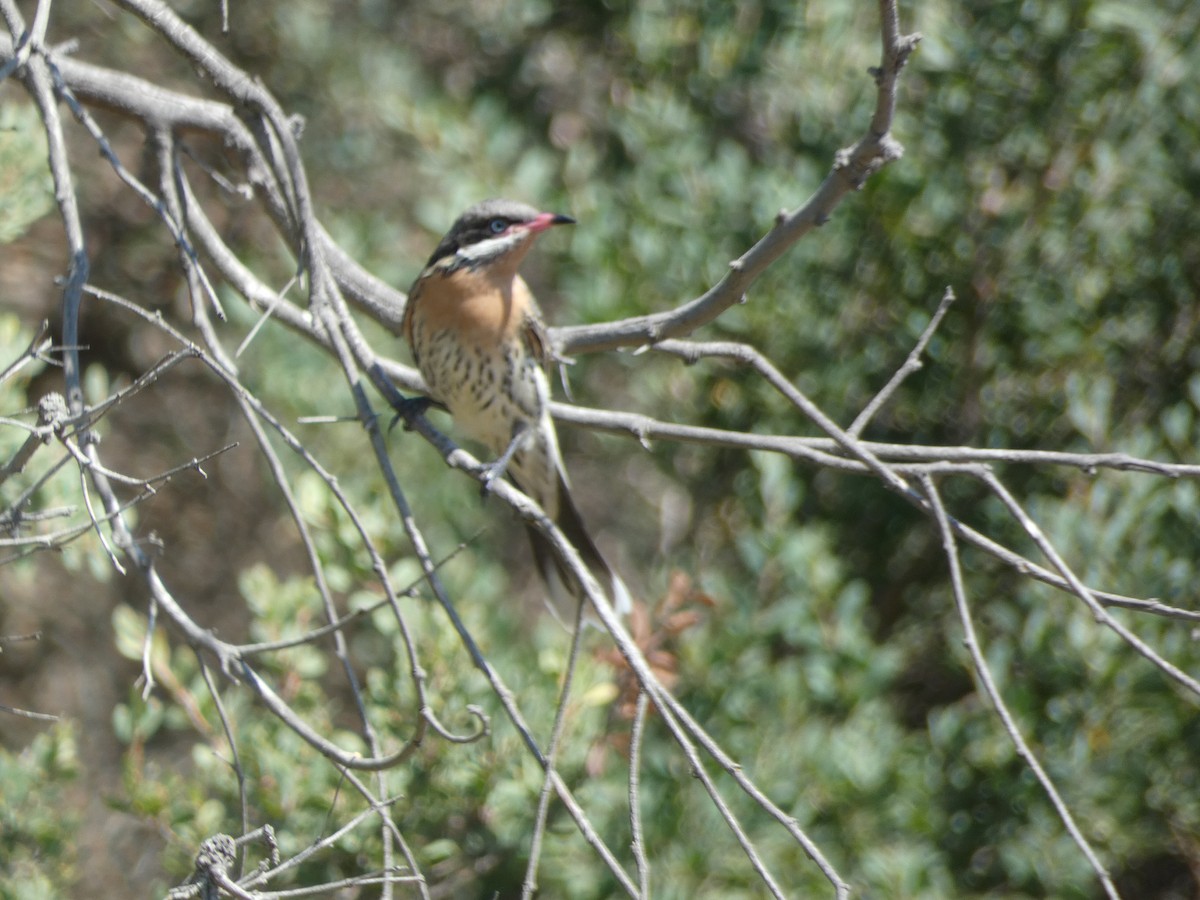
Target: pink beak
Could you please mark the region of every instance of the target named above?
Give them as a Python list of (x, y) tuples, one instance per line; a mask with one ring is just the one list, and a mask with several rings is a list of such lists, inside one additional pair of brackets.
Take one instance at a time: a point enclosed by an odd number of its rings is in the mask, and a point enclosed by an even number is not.
[(524, 229), (532, 233), (536, 234), (544, 231), (555, 225), (570, 224), (574, 224), (575, 220), (568, 216), (554, 213), (544, 212), (523, 225)]

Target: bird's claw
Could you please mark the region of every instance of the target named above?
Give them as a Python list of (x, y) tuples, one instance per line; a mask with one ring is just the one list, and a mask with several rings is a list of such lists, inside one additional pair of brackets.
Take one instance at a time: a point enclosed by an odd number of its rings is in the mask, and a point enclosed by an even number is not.
[(485, 498), (491, 492), (494, 481), (505, 474), (514, 457), (526, 443), (528, 438), (526, 425), (519, 421), (514, 427), (514, 433), (508, 446), (498, 458), (484, 467), (481, 480), (481, 495)]
[(492, 492), (495, 481), (503, 476), (507, 467), (507, 459), (501, 459), (485, 466), (480, 481), (481, 482), (480, 493), (481, 499), (486, 499)]
[(405, 423), (404, 429), (411, 432), (413, 420), (427, 412), (431, 407), (442, 407), (443, 405), (427, 396), (416, 396), (412, 397), (398, 397), (390, 402), (395, 413), (388, 427), (389, 434), (402, 418)]

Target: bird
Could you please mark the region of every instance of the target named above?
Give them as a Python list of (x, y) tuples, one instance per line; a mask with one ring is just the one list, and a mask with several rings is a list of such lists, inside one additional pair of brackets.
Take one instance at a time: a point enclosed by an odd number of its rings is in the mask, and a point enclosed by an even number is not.
[[(551, 394), (548, 371), (555, 358), (538, 304), (518, 269), (539, 236), (555, 226), (575, 224), (575, 219), (510, 200), (492, 199), (471, 205), (453, 222), (409, 290), (401, 328), (433, 402), (449, 411), (457, 427), (496, 456), (483, 479), (485, 494), (496, 477), (505, 475), (540, 507), (570, 541), (619, 614), (626, 614), (633, 608), (627, 587), (592, 541), (574, 501), (549, 408)], [(558, 555), (548, 537), (527, 524), (533, 558), (553, 600), (552, 610), (562, 619), (573, 616), (584, 599), (583, 586)], [(594, 623), (594, 612), (584, 607), (584, 621)]]

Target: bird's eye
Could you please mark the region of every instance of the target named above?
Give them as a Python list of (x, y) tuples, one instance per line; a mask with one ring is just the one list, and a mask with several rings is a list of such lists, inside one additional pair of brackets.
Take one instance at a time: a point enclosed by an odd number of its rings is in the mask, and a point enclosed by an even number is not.
[(508, 227), (507, 221), (501, 218), (496, 218), (489, 222), (488, 227), (491, 233), (497, 235), (505, 231)]

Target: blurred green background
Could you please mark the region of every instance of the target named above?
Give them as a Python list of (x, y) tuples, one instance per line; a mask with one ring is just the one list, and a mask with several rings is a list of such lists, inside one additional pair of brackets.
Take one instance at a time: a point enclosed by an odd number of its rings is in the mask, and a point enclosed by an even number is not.
[[(901, 26), (925, 35), (901, 80), (895, 133), (907, 151), (770, 270), (740, 305), (698, 335), (754, 344), (844, 426), (902, 362), (949, 284), (959, 296), (917, 373), (865, 433), (872, 440), (1129, 454), (1193, 463), (1199, 430), (1200, 124), (1200, 5), (1030, 1), (904, 5)], [(880, 37), (874, 4), (743, 2), (310, 2), (231, 4), (231, 33), (222, 36), (217, 3), (177, 3), (176, 10), (306, 121), (302, 147), (322, 223), (361, 264), (403, 290), (457, 212), (482, 196), (510, 196), (573, 215), (580, 224), (544, 239), (526, 269), (554, 325), (594, 322), (668, 309), (709, 287), (784, 207), (799, 206), (869, 121)], [(1099, 897), (1098, 883), (973, 682), (935, 528), (873, 480), (797, 465), (777, 456), (663, 442), (650, 446), (561, 427), (564, 451), (585, 516), (636, 592), (652, 605), (667, 594), (672, 571), (687, 573), (700, 624), (667, 637), (679, 696), (770, 796), (803, 826), (863, 898)], [(1195, 697), (1185, 696), (1070, 599), (966, 550), (964, 562), (984, 649), (1021, 725), (1126, 898), (1181, 898), (1200, 892), (1200, 738)], [(198, 840), (237, 827), (236, 785), (221, 761), (214, 715), (189, 652), (159, 648), (213, 730), (206, 734), (166, 692), (145, 703), (129, 687), (136, 665), (113, 663), (112, 704), (99, 712), (112, 751), (97, 760), (61, 729), (31, 745), (14, 730), (0, 763), (36, 784), (75, 779), (107, 799), (87, 820), (147, 829), (143, 868), (122, 867), (131, 885), (162, 887), (185, 878)], [(496, 718), (495, 736), (465, 748), (428, 741), (415, 764), (392, 774), (398, 820), (430, 874), (462, 897), (513, 896), (520, 888), (540, 777), (439, 615), (423, 606), (413, 612), (439, 710), (480, 703)], [(216, 484), (178, 483), (138, 513), (167, 543), (162, 567), (203, 619), (263, 640), (320, 613), (280, 502), (250, 452), (214, 465)], [(444, 570), (468, 624), (545, 735), (566, 650), (564, 633), (546, 618), (513, 520), (415, 438), (395, 431), (388, 441), (435, 555), (469, 544)], [(1090, 585), (1194, 608), (1200, 545), (1196, 483), (1137, 475), (1000, 465), (998, 472)], [(569, 375), (578, 402), (737, 431), (814, 435), (814, 428), (750, 373), (715, 362), (688, 367), (652, 354), (581, 357)], [(762, 897), (762, 885), (653, 719), (644, 760), (643, 797), (656, 897)], [(163, 230), (75, 135), (95, 282), (185, 321), (177, 263)], [(198, 365), (111, 418), (107, 451), (143, 475), (240, 437), (229, 399)], [(254, 810), (294, 853), (322, 831), (338, 777), (235, 691)], [(624, 800), (628, 719), (609, 707), (620, 674), (592, 654), (573, 710), (563, 770), (614, 847), (628, 842)], [(0, 897), (62, 896), (97, 863), (70, 816), (9, 827), (20, 792), (0, 795)], [(272, 325), (241, 359), (243, 379), (282, 419), (352, 412), (335, 363)], [(51, 41), (79, 38), (78, 56), (193, 93), (207, 88), (141, 24), (109, 6), (54, 7)], [(404, 583), (416, 571), (357, 427), (294, 426), (309, 448), (338, 474)], [(369, 565), (343, 515), (297, 463), (294, 477), (335, 588), (350, 606), (372, 599)], [(379, 615), (351, 638), (375, 715), (402, 740), (412, 722), (394, 623)], [(353, 744), (351, 708), (325, 654), (309, 647), (273, 659), (277, 678), (300, 675), (291, 700), (319, 726)], [(120, 313), (98, 307), (84, 321), (97, 390), (141, 372), (163, 348)], [(544, 896), (601, 898), (618, 890), (565, 817), (555, 813), (539, 878)], [(763, 812), (737, 797), (732, 802), (770, 867), (797, 896), (832, 895), (818, 871)], [(221, 227), (255, 270), (282, 287), (294, 263), (251, 205), (224, 198)], [(97, 546), (8, 568), (0, 631), (13, 631), (22, 593), (50, 579), (76, 584)], [(945, 480), (953, 513), (1031, 556), (1022, 532), (976, 482)], [(0, 249), (7, 272), (61, 272), (59, 224), (49, 216)], [(138, 591), (111, 583), (102, 628), (87, 635), (137, 657)], [(1121, 613), (1124, 622), (1187, 672), (1200, 658), (1187, 625)], [(302, 871), (307, 882), (354, 873), (379, 851), (364, 829)], [(10, 335), (14, 355), (38, 317), (54, 314), (55, 293), (1, 279), (25, 331)], [(56, 383), (48, 370), (6, 385), (5, 412)], [(6, 664), (30, 685), (66, 637)], [(37, 213), (36, 167), (0, 201)], [(37, 159), (16, 125), (0, 137), (0, 158)], [(137, 128), (101, 115), (119, 149), (137, 154)], [(255, 321), (230, 294), (231, 347)], [(395, 339), (373, 328), (371, 341), (408, 361)], [(199, 535), (226, 535), (219, 562)], [(0, 100), (19, 108), (24, 96), (9, 83)]]

